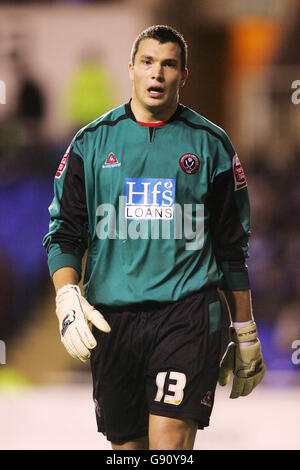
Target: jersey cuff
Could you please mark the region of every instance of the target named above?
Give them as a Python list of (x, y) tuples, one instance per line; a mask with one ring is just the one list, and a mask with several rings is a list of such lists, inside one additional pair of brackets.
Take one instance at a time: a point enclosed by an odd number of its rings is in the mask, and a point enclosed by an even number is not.
[(222, 273), (223, 275), (219, 284), (219, 288), (222, 290), (250, 290), (250, 284), (247, 266), (245, 264), (242, 270), (240, 267), (240, 269), (233, 271), (228, 262), (222, 262), (221, 267)]
[(79, 276), (79, 281), (80, 281), (82, 273), (82, 260), (80, 259), (76, 256), (72, 254), (64, 253), (60, 254), (58, 254), (53, 257), (49, 257), (48, 259), (48, 263), (50, 275), (52, 277), (55, 272), (60, 269), (64, 267), (70, 267), (74, 269), (78, 272)]

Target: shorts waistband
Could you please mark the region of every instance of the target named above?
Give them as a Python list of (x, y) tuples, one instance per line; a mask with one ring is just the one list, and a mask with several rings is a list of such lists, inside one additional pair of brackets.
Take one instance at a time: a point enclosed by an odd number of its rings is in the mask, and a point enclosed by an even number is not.
[(163, 302), (159, 301), (146, 301), (144, 302), (112, 307), (103, 304), (99, 304), (95, 305), (95, 308), (102, 312), (110, 314), (111, 313), (132, 312), (134, 313), (151, 311), (152, 310), (164, 309), (164, 308), (173, 304), (178, 304), (187, 300), (190, 299), (192, 300), (195, 297), (199, 295), (206, 295), (212, 293), (217, 292), (217, 286), (210, 286), (208, 287), (204, 287), (197, 291), (191, 293), (174, 301), (167, 301)]

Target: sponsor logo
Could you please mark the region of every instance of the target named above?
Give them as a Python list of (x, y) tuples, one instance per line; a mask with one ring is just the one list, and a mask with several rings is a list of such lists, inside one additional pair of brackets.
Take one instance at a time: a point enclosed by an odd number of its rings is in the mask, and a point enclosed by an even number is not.
[(188, 153), (182, 156), (179, 161), (181, 167), (185, 173), (190, 174), (194, 174), (199, 168), (200, 164), (199, 159), (196, 155)]
[(173, 220), (174, 216), (175, 190), (176, 179), (139, 178), (125, 178), (125, 218), (135, 220)]
[(244, 171), (237, 155), (236, 154), (233, 158), (232, 162), (234, 178), (234, 183), (235, 185), (234, 190), (236, 191), (241, 189), (247, 186), (247, 183)]
[(72, 310), (73, 314), (73, 319), (69, 319), (70, 315), (69, 313), (65, 318), (64, 318), (62, 322), (61, 334), (63, 337), (65, 333), (70, 324), (74, 322), (76, 318), (75, 316), (75, 312), (76, 311)]
[(211, 393), (212, 392), (208, 391), (201, 401), (201, 405), (202, 404), (206, 406), (210, 407), (212, 406), (211, 397)]
[(70, 146), (69, 146), (66, 151), (61, 161), (55, 176), (55, 178), (59, 179), (62, 175), (66, 167), (67, 162), (69, 155), (70, 150)]
[(112, 152), (111, 152), (108, 157), (106, 161), (102, 166), (102, 168), (110, 168), (119, 167), (121, 164), (117, 159)]

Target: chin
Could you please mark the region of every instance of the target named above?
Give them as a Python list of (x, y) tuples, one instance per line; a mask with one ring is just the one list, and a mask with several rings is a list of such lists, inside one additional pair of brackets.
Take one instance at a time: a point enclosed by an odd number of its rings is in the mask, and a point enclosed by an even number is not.
[(156, 100), (158, 101), (151, 100), (150, 102), (148, 99), (146, 103), (145, 101), (145, 107), (150, 110), (153, 109), (159, 109), (166, 108), (166, 103), (162, 101)]

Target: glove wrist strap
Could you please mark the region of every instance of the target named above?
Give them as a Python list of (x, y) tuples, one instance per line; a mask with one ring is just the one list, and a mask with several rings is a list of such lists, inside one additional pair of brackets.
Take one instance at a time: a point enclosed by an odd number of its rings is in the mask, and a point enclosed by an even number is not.
[(257, 331), (256, 324), (257, 323), (253, 322), (249, 325), (244, 327), (237, 328), (233, 327), (230, 327), (230, 332), (231, 340), (235, 342), (236, 343), (243, 343), (247, 342), (256, 341), (257, 339)]
[(75, 289), (78, 294), (80, 294), (80, 291), (78, 286), (73, 284), (66, 284), (58, 290), (56, 294), (56, 297), (58, 297), (63, 293), (71, 288)]

